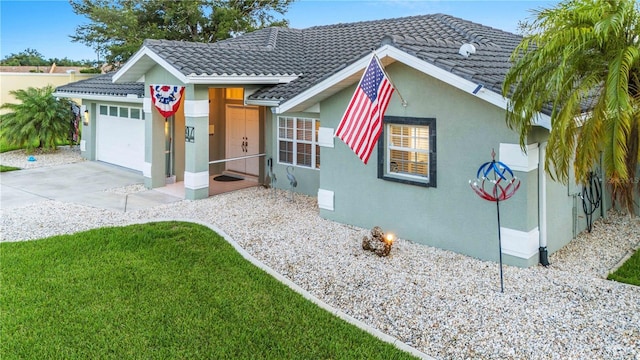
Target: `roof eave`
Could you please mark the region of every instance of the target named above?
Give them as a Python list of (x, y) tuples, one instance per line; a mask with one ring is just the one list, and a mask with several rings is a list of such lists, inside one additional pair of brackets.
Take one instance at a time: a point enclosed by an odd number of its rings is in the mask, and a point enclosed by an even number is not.
[(144, 45), (140, 50), (133, 55), (113, 76), (112, 81), (115, 83), (138, 82), (153, 66), (158, 65), (160, 66), (183, 83), (187, 83), (187, 77), (156, 53)]
[(108, 95), (96, 94), (76, 93), (58, 92), (54, 92), (52, 95), (59, 98), (76, 98), (84, 100), (104, 101), (113, 102), (143, 103), (144, 99), (145, 98), (141, 98), (134, 94), (122, 95)]
[(274, 109), (274, 113), (279, 114), (291, 111), (301, 111), (330, 96), (358, 81), (359, 75), (364, 69), (368, 65), (369, 57), (365, 57), (358, 60), (324, 80), (290, 99), (282, 103)]
[(267, 106), (265, 107), (277, 107), (280, 103), (280, 101), (274, 100), (253, 100), (247, 99), (245, 102), (246, 105)]
[(551, 118), (549, 115), (542, 113), (538, 113), (538, 115), (534, 120), (533, 125), (539, 126), (545, 128), (550, 131), (551, 131)]
[[(485, 88), (477, 90), (479, 84), (470, 81), (405, 52), (391, 45), (384, 45), (374, 51), (380, 59), (389, 57), (404, 64), (468, 93), (472, 94), (502, 109), (506, 109), (508, 101), (502, 95)], [(283, 103), (276, 110), (277, 114), (289, 111), (298, 111), (322, 100), (342, 89), (349, 86), (358, 81), (359, 77), (368, 64), (371, 56), (365, 56), (321, 82)]]
[(205, 76), (200, 76), (195, 75), (191, 76), (187, 76), (184, 83), (195, 84), (200, 84), (221, 85), (225, 84), (238, 85), (272, 85), (288, 83), (294, 80), (299, 76), (295, 75), (277, 75), (273, 76), (255, 75), (235, 75), (221, 76), (217, 75)]

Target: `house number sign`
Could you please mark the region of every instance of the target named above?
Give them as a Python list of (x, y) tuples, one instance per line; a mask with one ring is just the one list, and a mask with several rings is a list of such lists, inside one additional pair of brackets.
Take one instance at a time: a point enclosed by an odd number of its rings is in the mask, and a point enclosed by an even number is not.
[(186, 142), (189, 142), (194, 143), (195, 141), (195, 128), (192, 126), (186, 126), (185, 129), (185, 138)]

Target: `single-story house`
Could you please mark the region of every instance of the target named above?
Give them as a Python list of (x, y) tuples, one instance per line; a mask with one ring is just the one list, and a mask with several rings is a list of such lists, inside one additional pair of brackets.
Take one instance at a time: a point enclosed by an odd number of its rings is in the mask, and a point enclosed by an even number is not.
[[(267, 28), (216, 43), (195, 43), (149, 39), (118, 71), (57, 88), (57, 96), (82, 98), (87, 117), (82, 134), (81, 154), (88, 159), (108, 162), (142, 172), (147, 188), (165, 187), (167, 183), (183, 183), (185, 199), (201, 199), (210, 197), (211, 177), (225, 173), (242, 176), (260, 183), (317, 197), (321, 217), (366, 228), (377, 226), (402, 238), (488, 260), (498, 261), (496, 203), (481, 200), (469, 186), (480, 165), (494, 158), (510, 167), (522, 185), (510, 200), (500, 203), (501, 237), (505, 263), (521, 266), (536, 265), (543, 254), (556, 252), (587, 226), (577, 184), (558, 184), (542, 171), (546, 142), (550, 129), (550, 116), (543, 114), (527, 139), (527, 153), (521, 151), (518, 135), (504, 124), (508, 100), (501, 95), (501, 86), (510, 64), (509, 59), (521, 36), (442, 14), (418, 16), (305, 28)], [(395, 87), (383, 121), (383, 132), (366, 166), (343, 141), (333, 136), (366, 66), (375, 52)], [(154, 100), (173, 98), (175, 113), (161, 113)], [(298, 187), (291, 188), (286, 174), (294, 174)], [(609, 202), (607, 198), (594, 217), (600, 217)], [(164, 86), (165, 95), (158, 97)]]

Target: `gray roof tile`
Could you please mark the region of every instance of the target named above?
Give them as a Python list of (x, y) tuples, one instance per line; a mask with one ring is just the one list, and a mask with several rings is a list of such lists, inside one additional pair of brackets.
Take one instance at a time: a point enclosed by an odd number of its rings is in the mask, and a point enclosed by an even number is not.
[[(260, 90), (252, 95), (251, 99), (278, 100), (287, 100), (366, 55), (383, 44), (389, 44), (432, 64), (474, 82), (481, 83), (487, 88), (499, 93), (506, 74), (510, 66), (509, 57), (521, 40), (521, 36), (443, 14), (436, 14), (401, 18), (313, 27), (302, 30), (304, 42), (305, 62), (298, 65), (302, 76), (288, 84), (282, 84)], [(476, 53), (467, 58), (458, 54), (459, 48), (463, 43), (472, 43), (476, 48)]]
[(144, 84), (135, 82), (127, 83), (113, 83), (112, 78), (115, 73), (107, 73), (88, 79), (82, 80), (57, 87), (55, 92), (64, 93), (68, 93), (70, 97), (76, 94), (122, 97), (126, 97), (131, 94), (140, 98), (144, 98)]
[[(482, 84), (487, 88), (499, 93), (506, 74), (510, 66), (509, 57), (522, 38), (518, 35), (443, 14), (428, 15), (311, 27), (306, 29), (267, 28), (234, 38), (210, 44), (160, 40), (145, 40), (144, 45), (187, 76), (298, 76), (293, 82), (265, 87), (251, 95), (250, 99), (284, 101), (288, 100), (370, 53), (383, 44), (389, 44), (416, 57), (471, 81)], [(457, 53), (463, 43), (472, 43), (476, 48), (476, 53), (466, 58)], [(73, 88), (95, 91), (102, 89), (98, 84), (77, 82)], [(120, 87), (128, 84), (110, 84), (120, 92)], [(58, 89), (71, 88), (71, 84)]]
[(232, 75), (245, 76), (249, 75), (258, 76), (270, 76), (274, 75), (289, 76), (299, 75), (297, 64), (302, 60), (302, 50), (301, 31), (293, 29), (267, 28), (237, 38), (210, 44), (160, 40), (145, 40), (143, 45), (150, 49), (171, 64), (183, 74), (187, 76), (225, 76)]

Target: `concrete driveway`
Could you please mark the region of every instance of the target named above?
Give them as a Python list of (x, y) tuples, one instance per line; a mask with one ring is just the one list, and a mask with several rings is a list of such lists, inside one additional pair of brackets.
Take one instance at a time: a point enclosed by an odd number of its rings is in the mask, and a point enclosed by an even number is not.
[(0, 173), (0, 207), (4, 210), (28, 205), (35, 206), (46, 200), (54, 200), (99, 208), (121, 211), (128, 211), (141, 209), (178, 201), (183, 199), (154, 190), (147, 190), (126, 195), (104, 190), (143, 183), (143, 177), (140, 173), (104, 163), (92, 161), (86, 161), (77, 163)]

